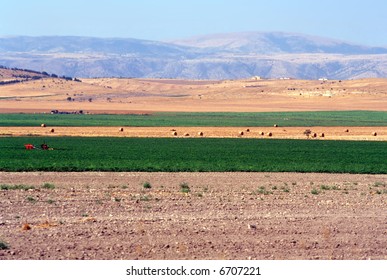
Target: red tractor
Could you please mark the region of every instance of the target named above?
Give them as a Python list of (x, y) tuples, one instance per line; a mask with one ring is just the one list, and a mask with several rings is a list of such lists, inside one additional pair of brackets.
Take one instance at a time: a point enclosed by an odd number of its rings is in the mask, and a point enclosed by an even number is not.
[[(39, 149), (32, 144), (26, 144), (24, 145), (27, 150)], [(43, 150), (52, 150), (52, 148), (51, 148), (45, 143), (44, 143), (40, 145), (41, 148), (40, 149)]]
[(24, 145), (27, 150), (30, 150), (35, 149), (35, 146), (32, 144), (26, 144)]

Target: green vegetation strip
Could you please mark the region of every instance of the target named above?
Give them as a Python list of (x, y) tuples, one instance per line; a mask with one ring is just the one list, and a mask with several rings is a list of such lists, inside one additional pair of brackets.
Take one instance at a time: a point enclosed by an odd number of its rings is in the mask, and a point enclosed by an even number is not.
[[(371, 141), (340, 141), (255, 139), (181, 138), (123, 138), (101, 137), (91, 138), (73, 137), (51, 137), (47, 139), (40, 137), (2, 137), (0, 141), (0, 171), (138, 171), (193, 172), (197, 171), (210, 172), (240, 171), (301, 172), (352, 173), (387, 174), (387, 142)], [(30, 143), (38, 147), (45, 141), (55, 150), (26, 150), (23, 144)]]
[(147, 127), (154, 127), (171, 126), (175, 127), (188, 126), (211, 126), (218, 127), (247, 126), (251, 127), (280, 125), (281, 126), (300, 126), (304, 127), (319, 126), (387, 126), (387, 112), (379, 111), (326, 111), (322, 112), (279, 112), (239, 113), (159, 113), (140, 115), (86, 115), (64, 114), (0, 114), (0, 126), (40, 126), (43, 122), (49, 126), (124, 126)]

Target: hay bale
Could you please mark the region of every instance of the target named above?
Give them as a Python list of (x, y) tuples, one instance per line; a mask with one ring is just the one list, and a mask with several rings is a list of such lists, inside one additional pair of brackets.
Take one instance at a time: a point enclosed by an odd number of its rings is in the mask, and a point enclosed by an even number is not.
[(373, 136), (377, 136), (377, 132), (373, 132), (372, 134)]
[(349, 129), (347, 129), (343, 132), (349, 132)]
[(272, 133), (270, 132), (269, 131), (266, 135), (270, 137), (272, 136)]
[(198, 136), (203, 136), (204, 135), (203, 132), (198, 132)]
[(189, 133), (185, 133), (184, 136), (187, 137), (191, 135)]
[(177, 132), (175, 130), (172, 134), (173, 136), (177, 136)]
[(313, 133), (312, 136), (314, 138), (316, 138), (317, 137), (317, 133)]
[(274, 127), (278, 127), (278, 125), (276, 124), (274, 124)]
[(250, 132), (250, 129), (248, 128), (247, 127), (246, 132)]
[(320, 136), (321, 137), (325, 137), (325, 133), (321, 133)]
[(264, 132), (262, 131), (258, 133), (262, 136), (264, 135)]
[(53, 128), (49, 131), (52, 133), (56, 132), (55, 131)]
[(125, 131), (124, 130), (124, 128), (122, 127), (118, 130), (121, 132)]
[(241, 130), (239, 133), (240, 136), (243, 136), (244, 134), (243, 130), (242, 132)]
[(46, 127), (46, 124), (42, 123), (41, 126), (42, 127)]

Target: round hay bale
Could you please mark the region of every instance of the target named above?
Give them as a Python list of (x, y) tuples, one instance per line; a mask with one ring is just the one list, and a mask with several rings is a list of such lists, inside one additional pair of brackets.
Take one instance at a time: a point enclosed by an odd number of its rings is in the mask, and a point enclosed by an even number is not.
[(173, 136), (177, 136), (177, 132), (175, 130), (172, 134)]
[(42, 123), (41, 126), (42, 127), (46, 127), (46, 124)]
[(239, 133), (240, 136), (243, 136), (244, 134), (243, 130), (242, 132), (241, 130)]
[(325, 137), (325, 133), (321, 133), (320, 136), (321, 137)]
[(349, 132), (349, 129), (347, 129), (343, 132)]
[(250, 132), (250, 129), (248, 128), (247, 127), (246, 132)]
[(203, 132), (198, 132), (198, 136), (203, 136), (204, 135)]
[(121, 132), (125, 131), (124, 130), (124, 128), (122, 127), (118, 130)]
[(316, 138), (317, 137), (317, 133), (313, 133), (312, 136), (314, 138)]
[(272, 133), (270, 132), (269, 131), (266, 135), (270, 137), (272, 136)]
[(49, 131), (52, 133), (56, 132), (55, 131), (53, 128)]
[(262, 136), (264, 135), (264, 132), (262, 131), (258, 133)]
[(274, 124), (274, 127), (278, 127), (278, 125), (276, 124)]
[(377, 136), (377, 132), (373, 132), (372, 134), (373, 136)]
[(185, 133), (185, 134), (183, 135), (187, 137), (191, 135), (189, 133)]

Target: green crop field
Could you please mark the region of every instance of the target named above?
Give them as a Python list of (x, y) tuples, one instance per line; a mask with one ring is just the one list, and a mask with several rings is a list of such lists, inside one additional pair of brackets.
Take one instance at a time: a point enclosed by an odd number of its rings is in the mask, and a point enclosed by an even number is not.
[(387, 142), (371, 141), (344, 141), (249, 139), (185, 138), (124, 138), (102, 137), (89, 138), (75, 137), (49, 137), (47, 144), (55, 150), (25, 150), (24, 144), (29, 143), (39, 146), (46, 139), (38, 137), (1, 137), (0, 142), (0, 171), (152, 171), (181, 172), (202, 171), (261, 171), (284, 172), (318, 172), (341, 173), (387, 173)]
[(218, 127), (247, 126), (251, 127), (280, 125), (281, 126), (300, 126), (304, 127), (323, 126), (387, 126), (387, 112), (379, 111), (326, 111), (322, 112), (281, 112), (239, 113), (158, 113), (142, 115), (75, 115), (27, 114), (0, 114), (0, 126), (40, 126), (41, 122), (51, 126), (120, 126), (151, 127), (172, 126), (176, 127), (187, 126), (211, 126)]

